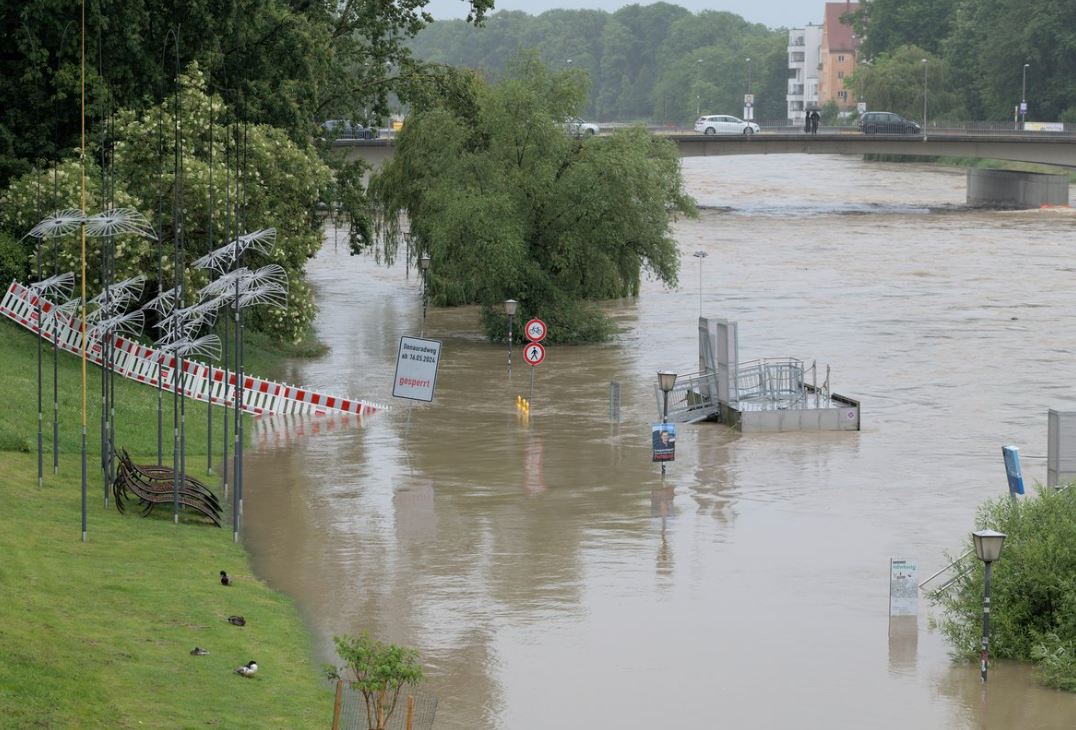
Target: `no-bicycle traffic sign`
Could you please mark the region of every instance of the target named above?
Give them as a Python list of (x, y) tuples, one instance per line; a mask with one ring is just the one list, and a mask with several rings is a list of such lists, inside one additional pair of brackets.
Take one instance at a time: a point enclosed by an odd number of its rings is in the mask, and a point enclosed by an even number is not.
[(547, 326), (541, 319), (533, 318), (526, 323), (524, 330), (527, 339), (534, 342), (541, 342), (547, 336)]

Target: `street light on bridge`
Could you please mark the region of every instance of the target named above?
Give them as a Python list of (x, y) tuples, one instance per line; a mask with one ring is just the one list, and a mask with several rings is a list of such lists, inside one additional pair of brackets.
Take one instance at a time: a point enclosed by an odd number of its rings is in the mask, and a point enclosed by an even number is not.
[(1031, 64), (1025, 63), (1022, 70), (1022, 87), (1020, 111), (1021, 113), (1021, 121), (1024, 126), (1026, 126), (1026, 115), (1027, 111), (1026, 92), (1026, 82), (1027, 70)]
[(701, 75), (703, 60), (698, 58), (696, 68), (697, 68), (696, 83), (697, 108), (696, 117), (701, 116)]
[(928, 62), (926, 58), (922, 58), (921, 61), (923, 68), (924, 89), (923, 94), (923, 122), (922, 131), (925, 138), (927, 131), (927, 80)]

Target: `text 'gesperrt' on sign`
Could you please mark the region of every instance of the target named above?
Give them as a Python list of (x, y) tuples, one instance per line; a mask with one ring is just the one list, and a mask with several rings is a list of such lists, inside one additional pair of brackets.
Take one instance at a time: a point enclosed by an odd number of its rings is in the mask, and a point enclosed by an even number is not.
[(393, 390), (394, 397), (431, 402), (433, 397), (442, 342), (438, 341), (402, 336), (398, 353)]

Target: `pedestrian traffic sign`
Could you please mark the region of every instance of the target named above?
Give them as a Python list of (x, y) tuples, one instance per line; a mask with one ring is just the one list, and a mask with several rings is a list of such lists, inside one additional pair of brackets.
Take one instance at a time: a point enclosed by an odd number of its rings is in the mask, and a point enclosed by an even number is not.
[(546, 352), (544, 346), (536, 342), (529, 342), (524, 349), (524, 360), (533, 366), (540, 364), (544, 359)]
[(534, 342), (541, 342), (547, 336), (547, 326), (543, 321), (537, 318), (533, 318), (527, 322), (524, 329), (527, 339)]

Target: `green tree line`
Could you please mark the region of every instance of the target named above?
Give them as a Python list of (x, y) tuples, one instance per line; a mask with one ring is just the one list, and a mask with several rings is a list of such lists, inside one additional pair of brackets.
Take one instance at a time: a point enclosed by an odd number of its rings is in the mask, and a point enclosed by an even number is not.
[[(1024, 92), (1025, 68), (1029, 120), (1076, 122), (1076, 3), (1047, 0), (863, 0), (860, 10), (851, 17), (862, 40), (860, 69), (846, 84), (872, 108), (890, 110), (917, 118), (922, 112), (925, 85), (930, 118), (957, 120), (1011, 120)], [(922, 59), (927, 59), (925, 84)]]
[(581, 112), (602, 121), (640, 121), (685, 124), (693, 121), (699, 113), (741, 114), (750, 74), (751, 91), (756, 95), (755, 119), (780, 123), (786, 118), (787, 68), (787, 30), (773, 30), (728, 12), (705, 11), (695, 14), (681, 7), (661, 2), (650, 5), (629, 5), (612, 13), (595, 10), (552, 10), (535, 16), (520, 12), (497, 12), (479, 28), (462, 21), (438, 21), (416, 35), (410, 46), (415, 56), (428, 61), (470, 67), (495, 77), (503, 75), (509, 60), (522, 49), (534, 49), (551, 69), (582, 69), (590, 75), (591, 91)]

